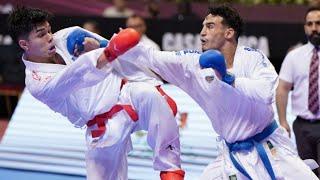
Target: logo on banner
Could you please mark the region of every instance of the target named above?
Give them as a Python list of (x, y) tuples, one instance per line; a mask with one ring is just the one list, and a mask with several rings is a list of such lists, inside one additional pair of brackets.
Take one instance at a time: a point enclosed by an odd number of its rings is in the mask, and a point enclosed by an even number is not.
[[(178, 51), (184, 49), (191, 49), (201, 51), (201, 47), (200, 34), (196, 34), (186, 33), (187, 34), (180, 33), (176, 33), (168, 32), (163, 35), (162, 40), (162, 49), (166, 51)], [(268, 58), (270, 56), (269, 43), (269, 42), (268, 38), (264, 36), (259, 36), (261, 37), (250, 35), (252, 36), (240, 36), (239, 39), (239, 45), (247, 46), (252, 48), (261, 50)]]
[(200, 36), (199, 34), (195, 34), (187, 33), (186, 34), (180, 33), (174, 33), (168, 32), (164, 34), (162, 38), (162, 49), (166, 51), (178, 51), (183, 49), (196, 50), (201, 50), (201, 45)]

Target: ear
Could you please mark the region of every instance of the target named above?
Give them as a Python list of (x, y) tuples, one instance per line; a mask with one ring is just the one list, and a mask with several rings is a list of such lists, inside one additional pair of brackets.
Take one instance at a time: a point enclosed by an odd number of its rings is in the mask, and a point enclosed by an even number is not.
[(234, 37), (235, 36), (235, 32), (233, 28), (227, 28), (225, 32), (225, 37), (226, 39), (230, 39)]
[(27, 40), (21, 39), (18, 41), (19, 46), (25, 51), (29, 50), (28, 49), (28, 46), (29, 44)]

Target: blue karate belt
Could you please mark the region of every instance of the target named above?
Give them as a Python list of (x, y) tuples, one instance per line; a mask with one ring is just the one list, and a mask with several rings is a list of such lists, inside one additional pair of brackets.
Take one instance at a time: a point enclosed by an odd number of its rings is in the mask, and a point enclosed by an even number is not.
[(236, 169), (240, 171), (241, 173), (251, 180), (253, 179), (250, 176), (246, 171), (237, 161), (232, 153), (232, 152), (236, 152), (244, 150), (250, 151), (253, 147), (256, 147), (259, 156), (272, 180), (276, 180), (274, 172), (269, 159), (261, 141), (263, 140), (273, 133), (278, 127), (278, 126), (275, 120), (272, 123), (265, 128), (262, 132), (257, 134), (254, 136), (247, 139), (241, 141), (237, 141), (233, 143), (230, 143), (226, 142), (227, 145), (229, 149), (229, 154), (232, 162)]

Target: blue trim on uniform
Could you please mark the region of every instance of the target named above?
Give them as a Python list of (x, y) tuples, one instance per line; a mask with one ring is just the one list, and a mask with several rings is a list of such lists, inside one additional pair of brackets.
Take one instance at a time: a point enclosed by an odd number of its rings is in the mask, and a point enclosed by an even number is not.
[(229, 152), (230, 158), (233, 164), (237, 170), (238, 170), (244, 175), (251, 180), (253, 179), (250, 176), (242, 166), (238, 163), (233, 154), (233, 152), (236, 152), (244, 150), (250, 151), (253, 147), (256, 147), (259, 156), (272, 180), (276, 180), (274, 172), (269, 159), (261, 141), (263, 140), (273, 133), (278, 127), (276, 121), (274, 121), (269, 125), (260, 133), (259, 133), (252, 137), (241, 141), (237, 141), (233, 143), (230, 143), (226, 142), (227, 145), (229, 149)]
[(108, 40), (100, 40), (99, 45), (100, 43), (100, 48), (103, 48), (107, 46), (109, 42)]
[(230, 85), (232, 85), (234, 83), (235, 79), (235, 75), (228, 72), (226, 72), (226, 74), (222, 79), (222, 81)]

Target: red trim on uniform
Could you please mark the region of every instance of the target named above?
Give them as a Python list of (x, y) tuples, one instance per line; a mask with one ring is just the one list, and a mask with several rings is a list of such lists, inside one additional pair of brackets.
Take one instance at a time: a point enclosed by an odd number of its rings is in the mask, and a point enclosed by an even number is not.
[(164, 90), (162, 89), (160, 85), (155, 87), (157, 88), (157, 89), (162, 96), (165, 97), (166, 100), (172, 111), (174, 116), (176, 116), (177, 112), (177, 106), (175, 102), (170, 96), (166, 94)]
[(138, 119), (138, 115), (134, 109), (133, 109), (131, 105), (121, 105), (123, 108), (127, 113), (130, 117), (131, 119), (132, 120), (136, 122)]

